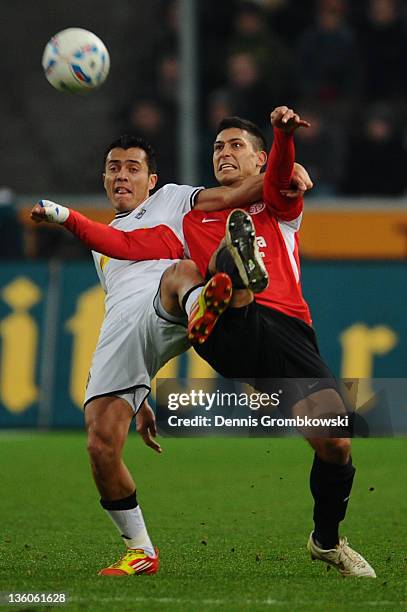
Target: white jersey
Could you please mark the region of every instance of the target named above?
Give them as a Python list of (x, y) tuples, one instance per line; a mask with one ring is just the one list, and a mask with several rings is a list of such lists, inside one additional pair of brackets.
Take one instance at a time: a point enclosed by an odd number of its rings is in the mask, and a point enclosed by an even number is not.
[[(163, 318), (162, 311), (153, 301), (158, 291), (162, 274), (175, 260), (130, 261), (113, 259), (96, 252), (92, 252), (100, 281), (105, 292), (105, 315), (93, 360), (86, 393), (85, 404), (95, 397), (111, 394), (121, 395), (129, 401), (127, 391), (132, 390), (134, 398), (131, 402), (135, 411), (150, 390), (151, 379), (168, 360), (188, 348), (185, 327), (169, 315)], [(127, 213), (119, 213), (110, 225), (125, 232), (160, 225), (168, 225), (183, 244), (182, 220), (193, 206), (195, 196), (203, 188), (180, 185), (167, 184), (146, 200), (136, 209)]]
[[(134, 210), (129, 212), (118, 213), (110, 225), (124, 231), (132, 231), (138, 229), (154, 227), (160, 225), (168, 225), (184, 245), (182, 223), (184, 215), (192, 209), (195, 197), (202, 187), (192, 187), (183, 185), (167, 184), (147, 199)], [(121, 309), (125, 300), (134, 304), (134, 299), (143, 294), (143, 288), (148, 284), (157, 283), (165, 269), (175, 261), (171, 260), (161, 260), (139, 261), (116, 260), (92, 251), (97, 273), (106, 295), (105, 305), (106, 309), (106, 317), (118, 304)]]

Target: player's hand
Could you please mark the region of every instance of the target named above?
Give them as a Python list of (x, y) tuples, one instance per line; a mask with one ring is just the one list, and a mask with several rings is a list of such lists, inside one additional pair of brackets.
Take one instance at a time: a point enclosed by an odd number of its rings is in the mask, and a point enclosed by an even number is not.
[(307, 121), (301, 119), (300, 116), (291, 109), (286, 106), (280, 106), (273, 110), (270, 116), (272, 126), (276, 128), (284, 130), (285, 133), (289, 134), (293, 132), (297, 129), (303, 127), (308, 128), (311, 124)]
[(136, 415), (136, 428), (143, 440), (145, 444), (160, 454), (163, 451), (160, 445), (152, 438), (155, 438), (157, 434), (156, 421), (154, 413), (152, 409), (146, 401), (144, 401)]
[(48, 200), (40, 200), (33, 208), (31, 211), (31, 218), (34, 222), (39, 223), (45, 221), (50, 223), (54, 223), (63, 224), (67, 219), (69, 215), (69, 208), (66, 207)]
[(295, 163), (294, 168), (293, 174), (291, 182), (291, 189), (287, 190), (280, 190), (281, 194), (287, 197), (296, 198), (303, 195), (307, 191), (313, 188), (313, 183), (307, 171), (301, 164)]

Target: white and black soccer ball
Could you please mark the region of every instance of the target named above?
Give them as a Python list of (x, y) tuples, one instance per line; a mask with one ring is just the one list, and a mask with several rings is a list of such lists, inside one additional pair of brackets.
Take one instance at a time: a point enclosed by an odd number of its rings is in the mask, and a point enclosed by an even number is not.
[(53, 36), (47, 44), (42, 57), (42, 64), (46, 78), (53, 87), (61, 91), (78, 92), (84, 92), (92, 90), (100, 86), (107, 78), (110, 66), (110, 59), (108, 51), (105, 45), (93, 32), (80, 28), (68, 28)]

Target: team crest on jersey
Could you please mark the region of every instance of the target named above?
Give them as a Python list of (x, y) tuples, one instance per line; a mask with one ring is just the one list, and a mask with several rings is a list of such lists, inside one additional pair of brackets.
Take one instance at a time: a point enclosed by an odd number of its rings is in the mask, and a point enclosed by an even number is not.
[(253, 204), (249, 207), (249, 211), (248, 212), (252, 215), (257, 214), (261, 212), (265, 209), (265, 203), (263, 202), (258, 202), (260, 203)]
[(144, 208), (142, 208), (135, 216), (136, 219), (141, 219), (144, 214), (146, 213), (146, 209)]

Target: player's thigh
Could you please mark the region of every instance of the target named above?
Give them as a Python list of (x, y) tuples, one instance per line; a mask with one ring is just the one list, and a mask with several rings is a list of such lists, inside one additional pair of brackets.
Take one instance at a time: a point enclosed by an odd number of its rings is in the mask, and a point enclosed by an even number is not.
[(186, 332), (186, 316), (177, 317), (172, 315), (166, 311), (161, 301), (159, 293), (157, 293), (153, 300), (146, 304), (146, 311), (144, 319), (144, 349), (143, 353), (144, 363), (150, 377), (153, 378), (157, 373), (168, 361), (184, 352), (190, 348)]
[(149, 309), (152, 305), (154, 297), (158, 290), (157, 285), (151, 287), (147, 287), (144, 295), (129, 307), (113, 310), (104, 321), (92, 362), (85, 394), (85, 405), (98, 398), (109, 396), (126, 396), (132, 392), (133, 396), (131, 403), (135, 412), (151, 390), (150, 354), (154, 352), (149, 339), (148, 324)]
[(258, 371), (258, 364), (262, 357), (260, 342), (261, 337), (256, 302), (240, 308), (229, 308), (224, 312), (207, 340), (202, 344), (194, 347), (197, 353), (210, 364), (213, 369), (226, 378), (251, 379), (256, 378)]
[(178, 298), (179, 293), (188, 285), (192, 286), (204, 280), (196, 264), (191, 260), (182, 260), (173, 264), (166, 269), (161, 277), (160, 286), (160, 292), (162, 301), (168, 297)]
[(126, 440), (131, 422), (134, 415), (134, 411), (128, 402), (123, 399), (113, 395), (96, 398), (92, 400), (86, 405), (85, 412), (85, 422), (89, 440), (97, 441), (98, 443), (103, 444), (117, 448), (121, 448)]

